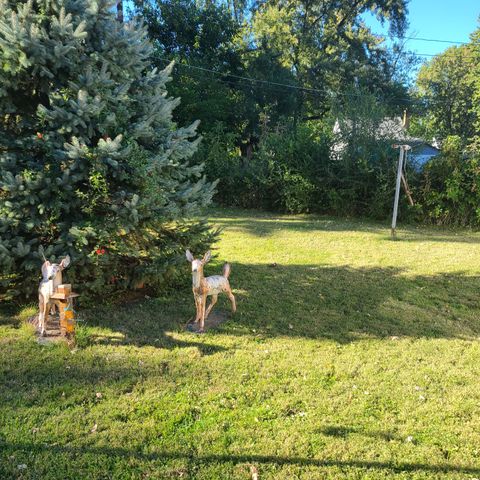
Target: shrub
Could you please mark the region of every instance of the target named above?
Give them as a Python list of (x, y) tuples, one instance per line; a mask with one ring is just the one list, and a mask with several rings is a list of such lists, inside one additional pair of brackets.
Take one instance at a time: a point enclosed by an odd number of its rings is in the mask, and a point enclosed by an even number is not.
[(199, 152), (199, 159), (205, 163), (208, 179), (219, 179), (215, 201), (225, 205), (300, 213), (310, 211), (315, 203), (317, 184), (316, 178), (328, 159), (329, 143), (328, 135), (311, 125), (300, 126), (295, 133), (288, 124), (272, 132), (265, 133), (249, 159), (241, 156), (236, 144), (238, 140), (235, 136), (225, 132), (220, 124), (215, 131), (207, 134)]
[(426, 220), (436, 224), (464, 226), (480, 226), (480, 161), (478, 155), (474, 153), (467, 156), (462, 152), (461, 139), (452, 135), (445, 140), (441, 157), (433, 159), (425, 166), (423, 184), (421, 189), (423, 210), (423, 215)]

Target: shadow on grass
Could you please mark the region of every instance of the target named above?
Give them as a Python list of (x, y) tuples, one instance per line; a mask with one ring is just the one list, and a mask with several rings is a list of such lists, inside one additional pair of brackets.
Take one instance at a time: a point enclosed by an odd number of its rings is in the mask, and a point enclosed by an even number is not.
[(237, 290), (238, 314), (220, 330), (237, 335), (254, 332), (258, 334), (330, 339), (343, 343), (370, 337), (380, 338), (393, 337), (473, 338), (480, 336), (480, 276), (469, 276), (461, 273), (426, 276), (407, 276), (398, 268), (361, 268), (302, 265), (273, 266), (256, 264), (235, 264), (232, 270), (231, 285)]
[[(362, 221), (358, 219), (342, 219), (310, 215), (304, 217), (292, 218), (280, 215), (255, 218), (250, 217), (243, 218), (237, 214), (233, 219), (212, 217), (212, 223), (222, 228), (241, 231), (259, 237), (268, 237), (282, 231), (293, 231), (301, 233), (312, 232), (360, 232), (376, 234), (380, 235), (386, 239), (390, 239), (390, 227), (388, 222), (376, 223), (369, 220)], [(438, 242), (480, 244), (480, 235), (468, 230), (450, 229), (446, 227), (419, 227), (408, 225), (404, 226), (400, 225), (398, 233), (398, 241), (416, 242), (421, 243)]]
[(318, 432), (329, 437), (346, 438), (350, 435), (355, 434), (383, 440), (386, 441), (399, 440), (403, 440), (401, 437), (390, 431), (375, 430), (373, 431), (370, 430), (366, 431), (360, 428), (343, 426), (335, 425), (329, 425), (331, 426), (326, 426), (319, 429)]
[(84, 312), (87, 327), (98, 327), (102, 330), (98, 333), (92, 332), (87, 334), (86, 344), (125, 345), (141, 347), (147, 346), (170, 349), (196, 347), (203, 356), (226, 350), (226, 348), (209, 342), (206, 336), (192, 333), (190, 340), (183, 340), (173, 337), (172, 332), (185, 332), (187, 322), (194, 317), (194, 303), (192, 293), (187, 290), (180, 290), (167, 299), (152, 299), (112, 308), (108, 306)]
[(480, 467), (475, 467), (447, 464), (438, 464), (395, 462), (388, 462), (364, 460), (351, 460), (317, 459), (302, 457), (283, 457), (271, 455), (233, 455), (225, 454), (197, 455), (193, 452), (179, 452), (163, 451), (151, 453), (119, 448), (99, 447), (76, 447), (52, 445), (20, 443), (0, 443), (5, 453), (10, 455), (15, 452), (21, 451), (37, 456), (43, 453), (65, 454), (71, 456), (72, 462), (78, 462), (84, 454), (89, 458), (94, 455), (123, 458), (129, 458), (142, 461), (155, 461), (164, 462), (170, 460), (186, 460), (195, 465), (224, 463), (239, 464), (243, 463), (261, 465), (283, 466), (352, 468), (386, 470), (396, 473), (409, 472), (427, 472), (440, 474), (445, 473), (458, 473), (478, 475), (480, 471)]
[[(179, 338), (174, 332), (185, 332), (185, 326), (194, 314), (194, 304), (191, 292), (186, 287), (163, 299), (152, 299), (125, 306), (103, 307), (80, 313), (87, 319), (88, 331), (86, 345), (94, 343), (115, 345), (146, 346), (170, 349), (196, 347), (206, 356), (226, 349), (214, 341), (215, 334), (281, 336), (334, 340), (340, 343), (346, 343), (367, 338), (412, 337), (473, 339), (480, 337), (480, 275), (466, 275), (461, 272), (428, 276), (410, 276), (396, 268), (353, 268), (348, 266), (292, 265), (236, 264), (232, 268), (231, 284), (237, 297), (238, 311), (227, 322), (203, 336), (190, 333), (190, 337)], [(231, 310), (225, 296), (221, 296), (215, 309)]]
[(21, 325), (22, 321), (18, 316), (19, 310), (24, 307), (18, 307), (13, 304), (9, 303), (4, 303), (6, 304), (1, 304), (0, 309), (0, 326), (4, 325), (12, 327), (17, 328)]
[(320, 232), (339, 232), (356, 231), (388, 234), (388, 229), (380, 224), (376, 225), (369, 222), (365, 224), (358, 220), (350, 220), (346, 219), (339, 221), (338, 219), (310, 216), (303, 218), (287, 218), (280, 216), (272, 216), (266, 218), (262, 217), (258, 218), (249, 218), (236, 217), (231, 219), (225, 218), (212, 218), (212, 223), (219, 227), (242, 231), (258, 237), (267, 237), (281, 231), (294, 231), (302, 233), (319, 231)]
[[(194, 313), (193, 296), (188, 290), (178, 291), (171, 297), (161, 301), (151, 300), (113, 310), (106, 308), (88, 312), (88, 324), (106, 329), (107, 335), (92, 335), (91, 340), (97, 343), (175, 348), (197, 346), (204, 355), (222, 350), (221, 346), (206, 343), (216, 334), (283, 336), (333, 340), (342, 343), (371, 338), (402, 337), (459, 338), (470, 339), (480, 337), (480, 276), (465, 275), (460, 272), (430, 276), (406, 276), (400, 268), (359, 268), (312, 265), (290, 265), (240, 264), (233, 265), (231, 281), (237, 300), (238, 312), (217, 329), (213, 329), (203, 337), (191, 333), (192, 341), (170, 337), (169, 331), (185, 331), (185, 325)], [(216, 309), (230, 310), (226, 296), (220, 296)]]
[[(128, 303), (111, 305), (101, 304), (94, 308), (75, 307), (77, 314), (77, 346), (81, 348), (95, 344), (138, 347), (149, 346), (166, 349), (186, 348), (197, 347), (201, 354), (207, 355), (226, 350), (226, 348), (209, 342), (205, 336), (192, 334), (190, 340), (182, 340), (175, 338), (174, 333), (185, 331), (187, 323), (194, 317), (194, 303), (191, 289), (176, 290), (169, 298), (160, 299), (138, 299), (138, 294), (136, 300)], [(34, 304), (28, 306), (11, 304), (0, 305), (0, 326), (6, 326), (17, 330), (30, 316), (38, 313), (38, 307)]]

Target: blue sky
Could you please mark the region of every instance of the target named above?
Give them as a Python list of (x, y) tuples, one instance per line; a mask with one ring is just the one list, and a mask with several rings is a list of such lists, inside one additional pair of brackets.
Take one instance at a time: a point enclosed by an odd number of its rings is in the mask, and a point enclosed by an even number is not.
[[(407, 36), (468, 42), (470, 34), (477, 28), (480, 11), (480, 0), (410, 0), (408, 17), (409, 25)], [(417, 40), (408, 40), (407, 48), (418, 53), (433, 54), (438, 54), (451, 45), (444, 43), (436, 43)], [(373, 18), (366, 18), (367, 23), (375, 33), (385, 34), (389, 26), (383, 26)]]

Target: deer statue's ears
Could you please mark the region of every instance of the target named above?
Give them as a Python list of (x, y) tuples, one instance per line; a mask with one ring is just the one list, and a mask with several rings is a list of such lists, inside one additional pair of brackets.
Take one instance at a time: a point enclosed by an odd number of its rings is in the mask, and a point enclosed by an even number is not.
[(194, 258), (191, 252), (187, 248), (186, 253), (186, 257), (189, 262), (193, 262)]
[(202, 263), (208, 263), (206, 262), (210, 261), (211, 257), (211, 252), (210, 250), (206, 252), (204, 256), (202, 261), (204, 262)]
[(48, 274), (48, 269), (50, 266), (51, 265), (49, 261), (47, 260), (46, 259), (41, 268), (42, 276), (43, 278), (47, 278)]
[(69, 266), (70, 262), (70, 258), (68, 254), (60, 263), (60, 267), (63, 269)]

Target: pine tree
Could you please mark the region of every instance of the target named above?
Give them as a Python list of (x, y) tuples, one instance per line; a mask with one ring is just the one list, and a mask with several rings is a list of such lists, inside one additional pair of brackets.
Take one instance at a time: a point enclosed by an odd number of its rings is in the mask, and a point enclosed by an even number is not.
[(213, 238), (205, 223), (185, 220), (211, 201), (214, 185), (205, 182), (201, 165), (192, 164), (190, 159), (197, 146), (196, 123), (181, 129), (172, 121), (172, 112), (180, 101), (168, 97), (166, 89), (172, 67), (159, 72), (151, 68), (148, 60), (153, 50), (142, 27), (117, 22), (109, 1), (101, 0), (0, 0), (0, 249), (1, 283), (3, 291), (15, 295), (34, 291), (43, 255), (53, 260), (68, 253), (74, 261), (68, 271), (68, 280), (83, 284), (83, 291), (105, 291), (130, 288), (144, 284), (157, 286), (177, 273), (176, 265), (185, 246), (200, 250)]

